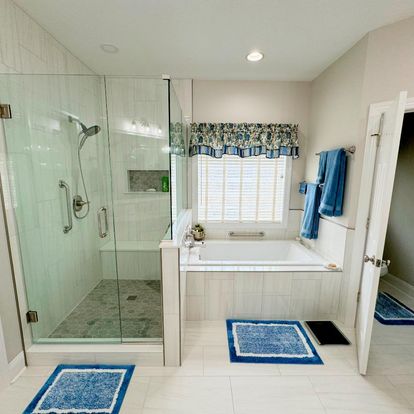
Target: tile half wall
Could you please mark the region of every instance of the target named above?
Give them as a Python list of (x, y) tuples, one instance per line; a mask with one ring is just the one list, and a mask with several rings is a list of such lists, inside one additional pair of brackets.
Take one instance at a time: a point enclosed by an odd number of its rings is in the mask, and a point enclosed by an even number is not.
[(339, 299), (341, 286), (342, 272), (197, 272), (187, 272), (186, 312), (187, 320), (193, 321), (200, 320), (219, 320), (229, 318), (286, 319), (298, 319), (337, 320)]

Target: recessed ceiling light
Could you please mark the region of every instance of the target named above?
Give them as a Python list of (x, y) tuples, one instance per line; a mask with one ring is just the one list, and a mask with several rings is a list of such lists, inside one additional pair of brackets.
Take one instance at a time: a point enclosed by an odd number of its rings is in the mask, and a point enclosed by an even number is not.
[(117, 46), (110, 44), (101, 44), (100, 47), (104, 52), (109, 53), (118, 53), (119, 49)]
[(246, 57), (247, 60), (252, 62), (256, 62), (262, 60), (264, 56), (263, 53), (262, 53), (258, 51), (251, 51)]

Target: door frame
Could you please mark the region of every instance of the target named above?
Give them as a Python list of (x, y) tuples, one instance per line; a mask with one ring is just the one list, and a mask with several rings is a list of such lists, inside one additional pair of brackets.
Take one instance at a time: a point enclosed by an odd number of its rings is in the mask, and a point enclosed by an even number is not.
[(4, 337), (4, 333), (1, 320), (1, 316), (0, 319), (0, 391), (1, 391), (9, 385), (9, 370), (6, 352), (6, 347)]
[[(367, 221), (369, 217), (371, 200), (373, 189), (373, 181), (375, 169), (371, 168), (373, 161), (376, 165), (376, 155), (377, 149), (374, 141), (372, 135), (378, 133), (381, 114), (391, 107), (392, 101), (384, 101), (386, 102), (375, 103), (370, 105), (366, 131), (365, 147), (357, 210), (356, 224), (354, 240), (354, 246), (352, 250), (352, 255), (353, 259), (350, 268), (350, 274), (355, 274), (359, 276), (350, 280), (351, 285), (350, 290), (352, 294), (349, 299), (353, 301), (351, 309), (354, 309), (354, 317), (355, 323), (357, 318), (359, 293), (362, 280), (363, 266), (363, 258), (368, 230), (367, 225)], [(414, 112), (414, 98), (407, 98), (404, 114)], [(398, 145), (401, 138), (401, 133), (398, 137)], [(374, 301), (377, 295), (373, 295)], [(388, 220), (388, 216), (383, 218)]]

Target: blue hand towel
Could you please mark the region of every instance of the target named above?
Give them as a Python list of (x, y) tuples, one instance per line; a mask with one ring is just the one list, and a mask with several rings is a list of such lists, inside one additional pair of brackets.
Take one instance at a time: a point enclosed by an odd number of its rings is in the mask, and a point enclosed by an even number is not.
[(315, 239), (318, 237), (319, 221), (319, 217), (318, 208), (320, 203), (321, 191), (319, 184), (308, 183), (305, 201), (304, 214), (302, 222), (301, 236), (308, 239)]
[(304, 181), (299, 183), (299, 193), (304, 194), (306, 194), (307, 183)]
[(323, 188), (321, 200), (319, 208), (319, 213), (328, 216), (341, 216), (343, 212), (343, 199), (345, 183), (346, 169), (346, 151), (342, 148), (322, 153), (321, 152), (321, 157), (318, 175), (318, 181), (323, 183)]

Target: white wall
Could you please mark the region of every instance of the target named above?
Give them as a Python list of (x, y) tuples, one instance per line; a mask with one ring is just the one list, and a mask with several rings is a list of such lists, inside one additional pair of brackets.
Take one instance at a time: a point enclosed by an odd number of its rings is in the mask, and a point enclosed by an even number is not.
[[(361, 109), (366, 58), (366, 53), (368, 40), (365, 36), (352, 48), (330, 66), (312, 82), (310, 108), (310, 129), (307, 150), (306, 177), (308, 182), (314, 182), (318, 171), (319, 157), (314, 154), (321, 151), (358, 144), (363, 123)], [(359, 187), (359, 175), (356, 166), (363, 157), (363, 149), (358, 145), (356, 153), (347, 157), (347, 177), (345, 189), (343, 217), (321, 218), (318, 240), (308, 242), (314, 249), (340, 266), (344, 267), (342, 282), (338, 319), (344, 321), (346, 317), (346, 300), (349, 283), (348, 264), (345, 259), (347, 242), (350, 238), (350, 232), (354, 231), (355, 217), (355, 210), (351, 209), (359, 193), (354, 189)]]
[[(89, 74), (93, 72), (60, 44), (48, 33), (10, 0), (0, 0), (0, 74), (25, 73), (32, 73)], [(16, 319), (12, 316), (15, 311), (14, 294), (11, 288), (11, 276), (7, 262), (2, 260), (0, 264), (0, 274), (6, 279), (1, 281), (0, 290), (1, 294), (0, 301), (1, 305), (0, 310), (2, 318), (11, 317), (4, 326), (7, 349), (7, 357), (9, 362), (21, 351), (20, 336)], [(10, 201), (6, 206), (6, 212), (10, 226), (11, 241), (14, 257), (18, 257), (17, 230), (13, 217), (13, 207)], [(4, 140), (0, 144), (0, 164), (3, 181), (7, 181), (7, 173), (5, 165)], [(20, 263), (14, 263), (20, 290), (23, 290), (22, 277), (22, 269)], [(0, 237), (3, 244), (5, 239), (4, 230), (0, 230)], [(28, 327), (24, 325), (25, 337), (30, 338)], [(26, 311), (26, 306), (23, 295), (22, 300), (22, 313)], [(0, 92), (0, 100), (6, 96)]]
[[(342, 304), (342, 318), (349, 325), (354, 323), (357, 292), (348, 289), (351, 277), (357, 284), (361, 275), (349, 274), (349, 269), (352, 261), (362, 261), (360, 257), (351, 257), (352, 240), (354, 233), (365, 140), (365, 134), (369, 104), (392, 99), (402, 90), (408, 90), (410, 97), (414, 96), (414, 17), (397, 23), (389, 25), (371, 32), (329, 67), (317, 78), (312, 83), (312, 91), (310, 129), (308, 144), (308, 163), (306, 167), (306, 176), (311, 179), (317, 171), (317, 160), (311, 157), (315, 151), (341, 146), (356, 145), (358, 151), (349, 161), (343, 217), (331, 220), (347, 228), (346, 247), (344, 253), (344, 282), (341, 298)], [(325, 235), (320, 231), (319, 242), (323, 241)], [(336, 243), (335, 238), (329, 238), (328, 243)]]
[[(408, 97), (414, 97), (414, 78), (413, 74), (414, 70), (414, 16), (396, 23), (385, 26), (369, 33), (368, 38), (367, 59), (364, 83), (363, 110), (366, 111), (369, 104), (373, 102), (377, 102), (394, 99), (398, 92), (404, 90), (408, 91)], [(364, 112), (365, 117), (368, 114)]]
[[(310, 121), (309, 136), (307, 148), (306, 180), (314, 183), (318, 170), (319, 157), (315, 153), (325, 150), (358, 144), (361, 128), (361, 102), (363, 90), (367, 44), (367, 36), (335, 62), (312, 82), (310, 106)], [(355, 220), (351, 206), (358, 194), (353, 190), (360, 177), (356, 173), (355, 163), (357, 159), (362, 159), (363, 153), (359, 147), (354, 156), (348, 157), (346, 186), (344, 197), (344, 216), (330, 219), (346, 226), (353, 227)]]

